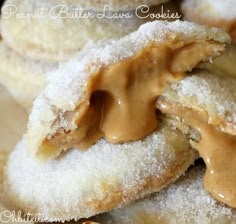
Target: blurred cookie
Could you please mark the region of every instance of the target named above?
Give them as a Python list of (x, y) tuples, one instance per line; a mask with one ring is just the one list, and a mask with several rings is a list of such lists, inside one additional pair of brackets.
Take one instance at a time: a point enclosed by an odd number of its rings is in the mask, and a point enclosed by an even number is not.
[(33, 60), (27, 57), (24, 57), (18, 54), (11, 49), (2, 41), (0, 43), (0, 81), (8, 90), (16, 100), (20, 104), (26, 108), (29, 111), (31, 108), (33, 101), (39, 94), (46, 85), (46, 73), (53, 70), (57, 68), (58, 64), (54, 63), (50, 63)]
[[(7, 44), (21, 55), (28, 56), (38, 60), (53, 61), (63, 61), (69, 58), (91, 41), (106, 40), (123, 36), (137, 29), (142, 24), (150, 20), (150, 18), (140, 18), (136, 16), (135, 11), (113, 14), (111, 11), (106, 14), (85, 10), (81, 10), (81, 5), (61, 5), (58, 1), (54, 2), (51, 0), (35, 1), (37, 0), (24, 0), (20, 1), (16, 0), (7, 0), (2, 8), (1, 29), (2, 35)], [(81, 1), (86, 3), (89, 1)], [(43, 8), (45, 11), (41, 12)]]
[(221, 28), (230, 34), (233, 42), (236, 42), (236, 10), (235, 12), (236, 5), (236, 1), (232, 0), (223, 0), (225, 1), (219, 0), (183, 0), (181, 8), (183, 13), (186, 20), (201, 24), (203, 25), (212, 26), (216, 27)]

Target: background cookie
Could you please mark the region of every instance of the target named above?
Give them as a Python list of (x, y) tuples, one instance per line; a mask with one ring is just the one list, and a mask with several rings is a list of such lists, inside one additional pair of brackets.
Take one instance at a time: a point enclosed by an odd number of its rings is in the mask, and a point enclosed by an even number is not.
[(185, 19), (193, 22), (205, 25), (210, 26), (218, 27), (223, 29), (230, 34), (233, 42), (236, 42), (236, 14), (235, 10), (236, 6), (236, 1), (232, 0), (223, 0), (225, 1), (217, 0), (183, 0), (181, 8)]
[[(7, 0), (4, 5), (2, 10), (1, 29), (2, 35), (7, 44), (19, 53), (37, 59), (49, 61), (57, 61), (66, 60), (80, 50), (84, 45), (90, 41), (95, 41), (121, 37), (137, 29), (142, 24), (151, 19), (142, 19), (137, 17), (134, 11), (124, 12), (124, 14), (128, 14), (129, 19), (124, 16), (120, 16), (123, 18), (100, 18), (104, 15), (94, 12), (89, 12), (88, 18), (82, 18), (81, 14), (77, 15), (73, 7), (74, 6), (68, 7), (68, 13), (61, 13), (62, 8), (58, 7), (58, 2), (53, 2), (49, 0), (38, 1), (34, 0), (24, 0), (20, 1), (16, 0)], [(33, 15), (37, 18), (30, 18), (33, 16), (29, 16), (25, 18), (17, 18), (16, 14), (9, 15), (10, 4), (16, 5), (18, 14), (21, 15)], [(39, 13), (42, 8), (50, 9), (44, 13), (41, 19)], [(70, 18), (69, 13), (73, 16), (76, 18)], [(111, 16), (109, 13), (107, 16)]]
[(58, 64), (52, 63), (43, 62), (31, 59), (27, 57), (24, 57), (15, 52), (11, 49), (2, 41), (0, 43), (0, 81), (8, 90), (16, 100), (20, 104), (26, 108), (29, 111), (31, 108), (33, 101), (39, 94), (46, 85), (46, 76), (47, 72), (51, 71), (57, 68)]

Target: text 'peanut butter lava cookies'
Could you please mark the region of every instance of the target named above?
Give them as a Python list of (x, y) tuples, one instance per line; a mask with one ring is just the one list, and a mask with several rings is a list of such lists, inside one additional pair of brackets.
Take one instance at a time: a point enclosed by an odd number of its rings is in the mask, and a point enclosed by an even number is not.
[(224, 32), (215, 28), (207, 28), (187, 22), (158, 22), (148, 23), (142, 26), (135, 32), (123, 38), (88, 46), (70, 61), (61, 65), (57, 71), (50, 75), (50, 82), (44, 91), (35, 101), (29, 121), (27, 134), (11, 155), (6, 168), (5, 187), (12, 200), (23, 210), (42, 214), (43, 219), (56, 218), (62, 221), (87, 217), (127, 204), (134, 200), (161, 189), (178, 178), (196, 158), (196, 151), (192, 150), (188, 142), (188, 137), (179, 131), (170, 129), (165, 120), (156, 110), (156, 101), (166, 88), (175, 82), (185, 78), (189, 72), (201, 62), (211, 59), (224, 51), (225, 43), (231, 42), (229, 36)]

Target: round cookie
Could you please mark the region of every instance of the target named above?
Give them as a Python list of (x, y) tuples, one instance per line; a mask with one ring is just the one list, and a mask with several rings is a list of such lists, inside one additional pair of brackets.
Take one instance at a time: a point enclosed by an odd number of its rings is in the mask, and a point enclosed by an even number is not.
[[(183, 78), (195, 67), (200, 63), (218, 55), (222, 52), (229, 37), (225, 32), (214, 28), (208, 28), (187, 22), (176, 21), (171, 22), (156, 21), (142, 25), (137, 31), (122, 38), (92, 45), (85, 48), (72, 59), (63, 64), (50, 75), (49, 83), (42, 93), (35, 102), (30, 116), (27, 135), (30, 152), (35, 156), (44, 160), (57, 157), (60, 153), (80, 143), (81, 137), (90, 136), (90, 126), (94, 131), (90, 142), (95, 142), (102, 134), (109, 141), (115, 140), (110, 133), (100, 129), (102, 125), (110, 124), (112, 114), (98, 103), (110, 104), (106, 99), (110, 99), (120, 112), (117, 116), (120, 120), (116, 125), (111, 124), (113, 134), (118, 130), (122, 137), (126, 138), (125, 133), (129, 129), (128, 133), (139, 133), (130, 139), (120, 140), (116, 142), (125, 142), (143, 138), (155, 130), (157, 122), (155, 100), (169, 84)], [(140, 112), (136, 117), (136, 112), (132, 111), (132, 119), (127, 119), (126, 114), (130, 116), (131, 112), (125, 106), (121, 108), (119, 105), (130, 105)], [(92, 117), (93, 107), (97, 111), (103, 110), (103, 121), (99, 115)], [(112, 97), (104, 98), (104, 94), (94, 95), (98, 91), (107, 93)], [(124, 130), (120, 131), (119, 127), (121, 120), (126, 127)], [(127, 93), (125, 101), (119, 88)], [(102, 80), (106, 80), (106, 77), (111, 77), (106, 84), (102, 85)], [(139, 132), (145, 128), (145, 134)], [(122, 103), (117, 105), (121, 98)], [(118, 91), (113, 94), (113, 90)], [(146, 113), (143, 113), (145, 107)], [(149, 117), (153, 118), (151, 122)], [(135, 126), (137, 128), (130, 130)]]
[(10, 156), (5, 171), (5, 191), (16, 206), (24, 212), (28, 212), (42, 219), (42, 221), (48, 220), (55, 221), (77, 220), (81, 218), (87, 218), (97, 214), (102, 213), (127, 204), (150, 193), (159, 191), (164, 187), (175, 180), (186, 171), (186, 170), (193, 162), (197, 156), (197, 152), (191, 148), (187, 137), (179, 131), (175, 131), (165, 125), (143, 140), (121, 144), (112, 144), (105, 141), (101, 140), (87, 150), (72, 149), (59, 158), (50, 161), (46, 163), (41, 163), (30, 156), (27, 150), (27, 144), (26, 139), (22, 140)]
[(27, 57), (24, 57), (15, 52), (11, 49), (2, 41), (0, 43), (0, 81), (8, 90), (16, 100), (20, 104), (26, 108), (29, 111), (31, 108), (33, 101), (39, 94), (46, 85), (46, 73), (53, 70), (57, 68), (58, 64), (56, 63), (50, 63), (38, 61), (31, 59)]
[(223, 0), (225, 1), (217, 0), (184, 0), (181, 7), (184, 15), (185, 19), (193, 22), (209, 26), (212, 26), (221, 28), (230, 34), (233, 42), (236, 42), (236, 15), (235, 11), (236, 5), (236, 1), (232, 0)]
[[(25, 0), (20, 1), (16, 0), (7, 0), (2, 8), (1, 29), (3, 38), (14, 50), (23, 55), (26, 55), (38, 60), (53, 61), (62, 61), (67, 59), (77, 52), (90, 41), (97, 41), (120, 37), (125, 35), (137, 29), (142, 24), (151, 19), (146, 19), (138, 18), (134, 11), (121, 13), (121, 18), (105, 18), (103, 13), (97, 13), (89, 11), (83, 11), (81, 15), (79, 10), (78, 12), (75, 6), (64, 6), (50, 0), (37, 1)], [(105, 16), (111, 17), (111, 13)], [(41, 12), (43, 7), (45, 11)]]

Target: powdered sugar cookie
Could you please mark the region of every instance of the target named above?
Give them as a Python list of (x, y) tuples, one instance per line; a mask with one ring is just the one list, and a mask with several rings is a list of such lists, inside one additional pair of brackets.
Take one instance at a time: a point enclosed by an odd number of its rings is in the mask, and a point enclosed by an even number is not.
[(156, 113), (156, 100), (168, 86), (177, 81), (185, 78), (188, 72), (197, 66), (201, 61), (205, 61), (220, 54), (230, 39), (226, 33), (214, 28), (206, 28), (192, 23), (176, 21), (171, 23), (156, 21), (142, 26), (135, 32), (122, 38), (87, 46), (77, 55), (69, 61), (60, 65), (58, 69), (50, 74), (49, 84), (35, 102), (30, 116), (27, 133), (11, 155), (6, 168), (5, 183), (5, 188), (14, 203), (23, 210), (35, 214), (41, 214), (42, 220), (55, 219), (62, 221), (89, 217), (127, 204), (148, 194), (158, 191), (181, 176), (198, 155), (190, 146), (188, 137), (164, 124), (163, 117)]
[[(169, 84), (185, 77), (188, 71), (190, 71), (200, 63), (218, 55), (224, 50), (225, 41), (229, 41), (228, 35), (222, 31), (213, 28), (207, 29), (205, 27), (186, 22), (163, 22), (157, 21), (144, 25), (137, 31), (123, 38), (90, 46), (85, 49), (50, 75), (50, 83), (35, 103), (29, 121), (27, 137), (32, 155), (45, 159), (55, 158), (63, 151), (76, 146), (84, 150), (102, 137), (113, 143), (126, 142), (141, 139), (150, 134), (158, 125), (156, 114), (155, 100)], [(119, 122), (114, 122), (119, 116)]]
[(206, 164), (207, 169), (204, 179), (204, 185), (207, 191), (211, 193), (213, 197), (231, 207), (236, 208), (236, 192), (235, 188), (236, 180), (236, 155), (235, 151), (236, 141), (236, 80), (232, 78), (218, 76), (204, 71), (200, 71), (185, 79), (179, 82), (173, 83), (169, 89), (164, 93), (164, 97), (160, 97), (157, 102), (158, 108), (164, 113), (172, 116), (174, 126), (191, 135), (192, 143), (193, 147), (197, 149)]
[(188, 138), (179, 131), (173, 131), (169, 126), (162, 126), (160, 129), (141, 141), (136, 141), (131, 143), (117, 144), (112, 144), (105, 141), (107, 140), (101, 140), (91, 147), (85, 152), (75, 148), (59, 158), (45, 163), (40, 163), (28, 154), (26, 139), (22, 140), (10, 156), (5, 172), (5, 191), (9, 196), (14, 204), (24, 212), (41, 217), (42, 221), (48, 220), (55, 221), (64, 221), (74, 219), (87, 218), (94, 215), (108, 211), (114, 208), (122, 206), (153, 192), (159, 191), (164, 187), (178, 178), (193, 162), (197, 155), (196, 151), (191, 148), (188, 142)]

